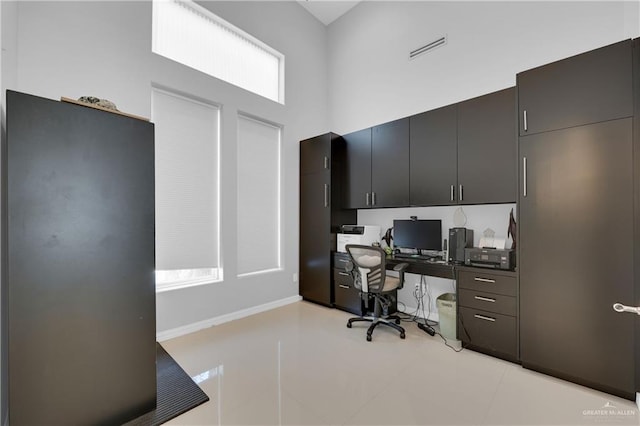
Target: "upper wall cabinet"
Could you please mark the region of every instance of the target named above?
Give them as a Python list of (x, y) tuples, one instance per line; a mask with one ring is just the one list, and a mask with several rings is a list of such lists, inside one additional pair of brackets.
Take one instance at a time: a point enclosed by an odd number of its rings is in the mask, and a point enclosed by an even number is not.
[(372, 156), (371, 207), (392, 207), (409, 205), (409, 170), (407, 166), (409, 162), (409, 119), (405, 118), (376, 126), (372, 130)]
[(346, 174), (345, 197), (345, 208), (366, 208), (370, 206), (371, 202), (371, 128), (370, 128), (351, 133), (343, 136), (346, 148)]
[(409, 162), (409, 119), (405, 118), (342, 136), (346, 142), (347, 164), (347, 184), (345, 190), (345, 204), (347, 208), (368, 208), (405, 206), (409, 204), (409, 171), (407, 166)]
[(458, 184), (457, 199), (460, 204), (474, 204), (515, 202), (517, 198), (517, 145), (516, 122), (516, 92), (514, 87), (459, 103), (458, 108), (458, 133), (457, 137), (458, 147)]
[(517, 81), (519, 101), (519, 132), (520, 136), (625, 117), (633, 116), (632, 83), (632, 40), (628, 40), (523, 72), (517, 75)]
[(439, 205), (456, 204), (457, 166), (457, 144), (456, 105), (452, 105), (423, 113), (410, 117), (410, 157), (409, 161), (410, 181), (410, 205)]

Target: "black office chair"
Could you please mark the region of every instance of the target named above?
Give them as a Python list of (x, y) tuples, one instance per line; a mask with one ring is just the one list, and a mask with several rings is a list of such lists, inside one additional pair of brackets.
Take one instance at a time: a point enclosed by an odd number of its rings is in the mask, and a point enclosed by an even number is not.
[(347, 271), (351, 273), (354, 287), (360, 291), (361, 297), (373, 300), (374, 304), (373, 315), (350, 318), (347, 323), (348, 328), (352, 328), (352, 323), (362, 321), (373, 322), (367, 331), (367, 341), (371, 341), (373, 331), (378, 325), (383, 324), (393, 328), (400, 332), (400, 338), (405, 339), (405, 329), (400, 326), (400, 318), (395, 315), (388, 315), (388, 309), (392, 302), (393, 293), (398, 289), (402, 289), (404, 282), (404, 270), (408, 267), (408, 263), (402, 263), (395, 266), (393, 270), (399, 272), (399, 277), (386, 276), (385, 261), (386, 253), (379, 247), (360, 245), (346, 245), (346, 249), (350, 257), (350, 261), (347, 265)]

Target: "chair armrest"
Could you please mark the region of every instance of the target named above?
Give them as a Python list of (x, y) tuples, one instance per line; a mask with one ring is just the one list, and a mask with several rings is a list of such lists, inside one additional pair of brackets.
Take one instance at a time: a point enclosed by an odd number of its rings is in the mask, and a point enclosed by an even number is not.
[(399, 272), (404, 272), (409, 266), (409, 264), (407, 263), (400, 263), (395, 266), (394, 266), (393, 270)]

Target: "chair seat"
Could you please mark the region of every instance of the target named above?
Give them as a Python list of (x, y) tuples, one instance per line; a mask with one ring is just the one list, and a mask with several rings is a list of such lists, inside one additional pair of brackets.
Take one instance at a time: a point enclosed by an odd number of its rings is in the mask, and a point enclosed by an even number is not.
[(400, 286), (400, 280), (398, 277), (386, 276), (382, 292), (387, 292), (395, 290)]

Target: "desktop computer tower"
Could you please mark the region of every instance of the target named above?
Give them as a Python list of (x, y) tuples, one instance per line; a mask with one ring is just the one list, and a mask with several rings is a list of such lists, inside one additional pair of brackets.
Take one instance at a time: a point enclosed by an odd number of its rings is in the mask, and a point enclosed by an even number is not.
[(473, 230), (462, 227), (457, 227), (455, 228), (450, 228), (449, 231), (448, 254), (448, 261), (452, 263), (464, 263), (465, 259), (465, 248), (469, 247), (473, 247)]

